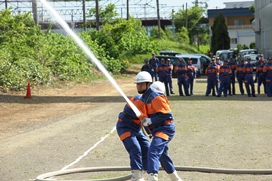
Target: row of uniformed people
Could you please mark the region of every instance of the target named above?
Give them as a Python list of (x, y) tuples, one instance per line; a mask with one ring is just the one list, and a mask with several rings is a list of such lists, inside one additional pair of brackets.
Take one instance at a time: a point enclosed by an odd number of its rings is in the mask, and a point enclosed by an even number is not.
[(235, 79), (236, 77), (239, 85), (240, 93), (244, 96), (244, 91), (243, 84), (245, 84), (246, 90), (249, 97), (256, 97), (254, 83), (255, 82), (258, 82), (257, 87), (258, 94), (260, 94), (260, 88), (262, 84), (264, 87), (264, 91), (267, 95), (267, 96), (271, 97), (272, 91), (272, 60), (271, 58), (267, 61), (262, 58), (257, 62), (257, 67), (256, 72), (255, 81), (253, 75), (253, 67), (251, 63), (250, 65), (251, 60), (249, 57), (247, 60), (247, 64), (244, 64), (244, 60), (242, 58), (238, 65), (230, 57), (229, 61), (224, 61), (223, 65), (220, 64), (220, 60), (221, 59), (217, 58), (215, 63), (213, 59), (213, 61), (210, 65), (206, 70), (207, 78), (207, 84), (206, 97), (212, 92), (215, 97), (215, 88), (217, 91), (217, 96), (220, 97), (223, 91), (225, 97), (228, 95), (228, 90), (230, 95), (235, 95)]
[[(226, 97), (228, 95), (236, 95), (235, 88), (236, 78), (239, 85), (240, 94), (245, 95), (244, 87), (244, 83), (246, 88), (246, 92), (249, 97), (256, 97), (254, 82), (258, 83), (257, 84), (257, 91), (259, 95), (261, 86), (263, 84), (265, 94), (270, 97), (272, 96), (272, 69), (271, 62), (272, 64), (272, 59), (265, 60), (262, 55), (260, 59), (257, 63), (256, 75), (254, 81), (253, 72), (253, 66), (249, 63), (251, 62), (250, 57), (247, 61), (247, 65), (242, 58), (238, 64), (231, 58), (222, 64), (220, 63), (220, 59), (216, 57), (216, 63), (214, 59), (213, 60), (209, 67), (205, 70), (207, 75), (207, 84), (206, 97), (212, 92), (212, 96), (216, 96), (216, 91), (219, 98), (222, 94)], [(188, 96), (193, 95), (193, 89), (194, 79), (196, 75), (196, 71), (195, 67), (191, 63), (190, 58), (187, 65), (183, 65), (181, 60), (174, 70), (172, 65), (169, 59), (165, 62), (163, 58), (157, 67), (155, 71), (158, 75), (158, 79), (165, 84), (167, 96), (170, 96), (169, 92), (174, 94), (172, 83), (172, 71), (173, 71), (177, 74), (178, 88), (180, 96)], [(141, 70), (151, 72), (152, 68), (149, 64), (149, 60), (145, 60), (145, 64)]]
[[(193, 95), (193, 92), (194, 80), (196, 76), (196, 69), (192, 64), (192, 60), (190, 57), (188, 60), (188, 64), (184, 65), (182, 59), (177, 66), (173, 69), (173, 65), (171, 63), (170, 59), (165, 60), (161, 58), (160, 62), (156, 68), (156, 72), (158, 76), (159, 81), (163, 82), (165, 84), (166, 90), (166, 95), (169, 96), (171, 95), (168, 93), (174, 94), (174, 92), (172, 84), (172, 75), (173, 71), (176, 73), (177, 77), (177, 81), (179, 93), (180, 96), (188, 96)], [(152, 75), (154, 71), (154, 67), (150, 65), (148, 60), (146, 59), (144, 64), (141, 69), (141, 71), (146, 71), (150, 73)], [(184, 88), (184, 92), (183, 94), (183, 90)]]

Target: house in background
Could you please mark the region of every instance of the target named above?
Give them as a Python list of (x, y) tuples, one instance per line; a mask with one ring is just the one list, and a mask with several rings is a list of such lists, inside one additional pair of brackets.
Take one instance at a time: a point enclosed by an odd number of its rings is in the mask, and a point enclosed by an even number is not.
[(256, 34), (256, 48), (259, 52), (264, 54), (265, 58), (272, 57), (272, 20), (271, 22), (272, 14), (272, 2), (267, 0), (255, 0), (255, 18), (253, 22), (252, 23), (253, 28)]
[(237, 48), (237, 44), (245, 45), (249, 46), (252, 42), (255, 42), (255, 34), (252, 28), (252, 26), (250, 20), (254, 19), (254, 14), (249, 9), (250, 6), (254, 5), (254, 1), (243, 1), (239, 2), (226, 2), (224, 3), (226, 7), (222, 9), (208, 9), (208, 15), (210, 34), (212, 37), (212, 33), (211, 28), (214, 24), (214, 20), (218, 13), (222, 13), (225, 18), (226, 24), (228, 28), (228, 31), (230, 39), (230, 47), (233, 48)]

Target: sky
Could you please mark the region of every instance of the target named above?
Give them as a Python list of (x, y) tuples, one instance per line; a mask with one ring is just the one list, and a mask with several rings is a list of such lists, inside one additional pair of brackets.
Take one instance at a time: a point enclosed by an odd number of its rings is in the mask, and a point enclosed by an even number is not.
[[(208, 9), (221, 9), (225, 7), (224, 2), (233, 2), (250, 1), (255, 1), (253, 0), (237, 0), (239, 1), (235, 0), (198, 0), (198, 1), (201, 5), (201, 2), (204, 3), (206, 2), (208, 5)], [(194, 4), (195, 0), (159, 0), (160, 4), (167, 4), (168, 2), (168, 5), (178, 6), (182, 6), (182, 5), (187, 3), (188, 8), (189, 7), (194, 6)], [(155, 0), (154, 2), (156, 2)]]
[[(149, 17), (156, 17), (157, 13), (156, 8), (156, 0), (129, 0), (130, 4), (130, 14), (136, 18)], [(62, 2), (56, 2), (52, 5), (56, 10), (59, 9), (62, 13), (67, 15), (61, 15), (64, 19), (68, 21), (72, 21), (82, 20), (82, 15), (77, 12), (82, 11), (82, 1), (77, 1), (76, 3)], [(169, 18), (173, 10), (176, 12), (181, 9), (185, 9), (187, 3), (188, 8), (194, 6), (195, 0), (159, 0), (160, 14), (162, 18)], [(249, 1), (247, 0), (239, 0), (241, 1), (233, 0), (198, 0), (199, 6), (203, 6), (206, 2), (208, 5), (208, 9), (221, 9), (225, 7), (224, 2), (234, 2)], [(118, 10), (118, 14), (122, 17), (126, 18), (126, 7), (125, 7), (127, 0), (101, 0), (99, 4), (101, 6), (105, 6), (110, 3), (115, 4)], [(31, 8), (24, 8), (24, 7), (31, 7), (31, 2), (27, 3), (20, 3), (22, 4), (15, 3), (11, 3), (17, 12), (23, 12), (27, 9), (31, 10)], [(86, 8), (95, 7), (95, 0), (90, 1), (86, 1)], [(52, 20), (51, 16), (46, 14), (40, 15), (44, 19)], [(64, 3), (67, 9), (74, 8), (73, 15), (69, 14), (72, 11), (68, 10), (64, 10)], [(4, 8), (3, 0), (0, 0), (0, 9)], [(41, 11), (42, 7), (38, 5), (38, 11)], [(39, 0), (36, 1), (39, 3)]]

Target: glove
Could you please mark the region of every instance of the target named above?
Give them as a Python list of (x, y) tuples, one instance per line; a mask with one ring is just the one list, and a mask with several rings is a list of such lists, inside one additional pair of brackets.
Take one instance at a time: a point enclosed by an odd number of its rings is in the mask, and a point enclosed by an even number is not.
[(150, 118), (146, 118), (145, 116), (145, 118), (141, 120), (142, 125), (144, 126), (148, 126), (152, 124), (151, 119)]

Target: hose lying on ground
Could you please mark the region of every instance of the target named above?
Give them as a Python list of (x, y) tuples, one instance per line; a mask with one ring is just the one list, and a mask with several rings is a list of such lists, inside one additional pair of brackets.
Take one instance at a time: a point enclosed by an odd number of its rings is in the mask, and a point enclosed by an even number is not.
[[(217, 168), (199, 167), (179, 166), (175, 166), (176, 170), (179, 171), (200, 172), (210, 173), (231, 174), (246, 174), (263, 175), (272, 174), (272, 169), (233, 169)], [(131, 171), (130, 167), (126, 167), (124, 166), (122, 167), (94, 167), (80, 168), (70, 169), (52, 172), (46, 173), (38, 176), (35, 181), (47, 181), (52, 180), (52, 177), (77, 173), (93, 172), (114, 171)], [(132, 175), (128, 175), (123, 177), (104, 179), (96, 180), (57, 180), (60, 181), (125, 181), (130, 179)]]

